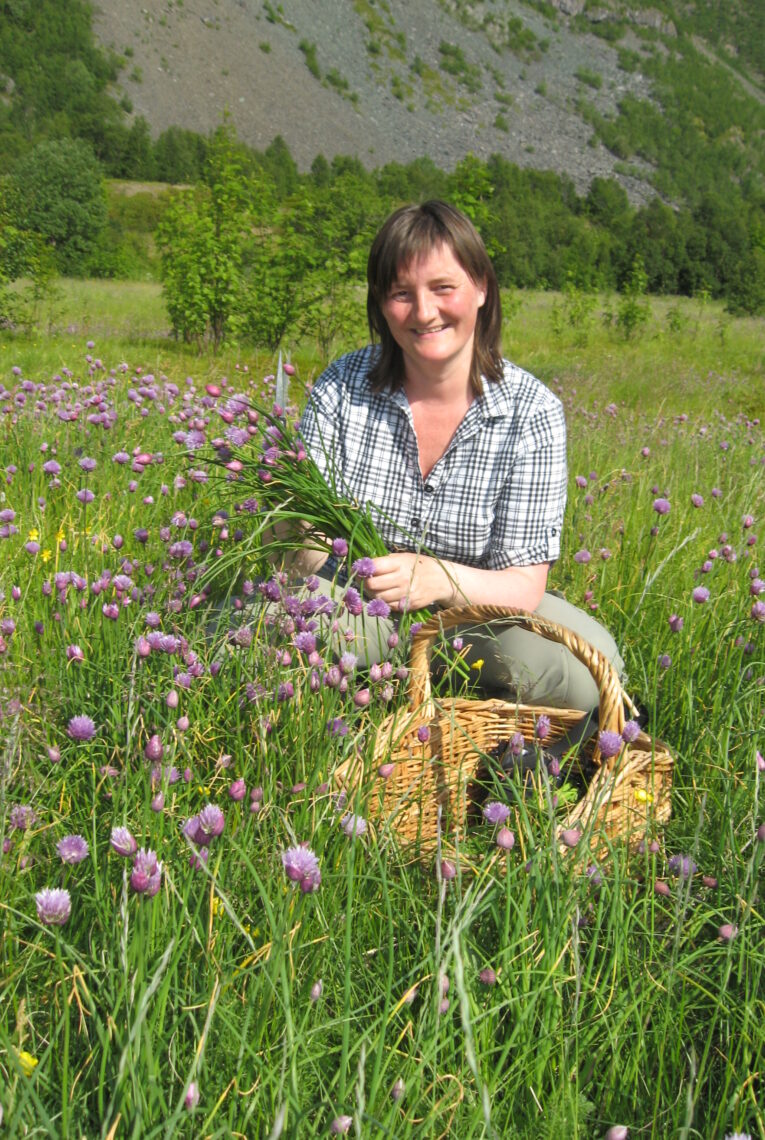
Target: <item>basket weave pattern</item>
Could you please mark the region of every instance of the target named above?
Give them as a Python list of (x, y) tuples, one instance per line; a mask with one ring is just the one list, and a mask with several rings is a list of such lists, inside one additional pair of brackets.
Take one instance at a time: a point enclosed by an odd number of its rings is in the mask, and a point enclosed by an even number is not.
[[(583, 717), (583, 711), (517, 704), (499, 699), (434, 698), (431, 690), (430, 655), (437, 638), (457, 625), (517, 622), (525, 629), (565, 646), (589, 670), (599, 689), (599, 729), (620, 733), (624, 726), (625, 695), (613, 665), (595, 648), (569, 630), (521, 610), (485, 605), (456, 607), (440, 612), (423, 625), (412, 640), (407, 704), (387, 717), (380, 727), (375, 745), (373, 783), (358, 761), (349, 761), (334, 774), (337, 782), (348, 791), (362, 788), (370, 793), (366, 809), (370, 817), (392, 829), (404, 844), (416, 844), (424, 855), (437, 845), (439, 829), (447, 841), (464, 832), (470, 798), (470, 786), (487, 754), (519, 731), (528, 742), (534, 741), (535, 726), (542, 713), (550, 719), (550, 745), (571, 730)], [(615, 758), (603, 759), (594, 740), (582, 748), (597, 768), (585, 794), (557, 824), (558, 833), (573, 828), (583, 831), (583, 843), (593, 856), (603, 855), (617, 838), (636, 846), (649, 828), (669, 819), (672, 758), (666, 746), (642, 733)], [(386, 779), (376, 771), (382, 764), (394, 764)], [(429, 730), (424, 741), (417, 734), (424, 726)]]

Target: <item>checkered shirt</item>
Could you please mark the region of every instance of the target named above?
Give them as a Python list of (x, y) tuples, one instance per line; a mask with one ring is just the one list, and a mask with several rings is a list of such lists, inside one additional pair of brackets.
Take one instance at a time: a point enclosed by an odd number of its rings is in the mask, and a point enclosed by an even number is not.
[(339, 358), (317, 379), (300, 423), (301, 438), (330, 486), (356, 503), (368, 504), (388, 550), (422, 550), (439, 558), (490, 570), (550, 562), (558, 558), (567, 487), (565, 422), (561, 402), (534, 377), (506, 360), (500, 383), (484, 383), (482, 396), (473, 402), (444, 453), (426, 478), (422, 478), (411, 411), (404, 390), (371, 392), (367, 376), (376, 351), (372, 345)]

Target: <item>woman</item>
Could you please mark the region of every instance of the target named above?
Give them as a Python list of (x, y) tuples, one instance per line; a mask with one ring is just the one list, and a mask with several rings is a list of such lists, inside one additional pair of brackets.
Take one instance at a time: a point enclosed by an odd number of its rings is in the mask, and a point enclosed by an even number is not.
[[(329, 482), (353, 500), (370, 504), (389, 553), (374, 560), (374, 572), (364, 583), (365, 594), (383, 601), (395, 611), (481, 602), (532, 610), (581, 634), (622, 668), (614, 641), (593, 618), (546, 591), (550, 564), (558, 557), (566, 494), (566, 435), (561, 403), (536, 379), (501, 357), (501, 300), (494, 270), (479, 235), (467, 217), (444, 202), (432, 201), (399, 209), (388, 218), (372, 244), (368, 264), (368, 322), (374, 344), (337, 360), (315, 384), (300, 426), (305, 445)], [(472, 659), (482, 658), (481, 681), (486, 691), (523, 702), (586, 709), (597, 706), (598, 693), (588, 671), (564, 648), (515, 627), (493, 624), (469, 631)], [(384, 622), (363, 633), (368, 662), (384, 655), (387, 631)], [(331, 578), (332, 561), (320, 568)]]

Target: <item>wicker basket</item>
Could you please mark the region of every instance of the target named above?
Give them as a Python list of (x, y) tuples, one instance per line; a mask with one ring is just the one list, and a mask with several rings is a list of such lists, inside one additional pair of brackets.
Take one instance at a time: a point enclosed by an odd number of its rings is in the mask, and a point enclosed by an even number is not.
[[(448, 847), (465, 829), (477, 771), (492, 750), (519, 731), (531, 742), (539, 716), (546, 713), (551, 726), (548, 742), (552, 744), (574, 728), (584, 715), (581, 711), (516, 704), (498, 699), (434, 698), (431, 691), (430, 654), (437, 637), (457, 625), (515, 621), (528, 630), (563, 645), (588, 668), (599, 689), (599, 729), (622, 733), (626, 698), (614, 668), (602, 654), (571, 631), (524, 611), (486, 605), (457, 607), (440, 612), (421, 627), (412, 640), (407, 704), (384, 720), (377, 735), (372, 778), (357, 758), (346, 763), (335, 774), (336, 782), (348, 792), (361, 792), (368, 816), (394, 831), (405, 845), (415, 844), (423, 856), (431, 852), (441, 838)], [(635, 847), (650, 829), (669, 818), (673, 759), (667, 748), (642, 732), (615, 758), (603, 759), (595, 738), (581, 748), (597, 769), (584, 795), (557, 824), (558, 835), (569, 829), (582, 831), (581, 849), (602, 858), (616, 839)], [(377, 769), (386, 764), (394, 767), (381, 775)], [(417, 735), (424, 725), (430, 732)]]

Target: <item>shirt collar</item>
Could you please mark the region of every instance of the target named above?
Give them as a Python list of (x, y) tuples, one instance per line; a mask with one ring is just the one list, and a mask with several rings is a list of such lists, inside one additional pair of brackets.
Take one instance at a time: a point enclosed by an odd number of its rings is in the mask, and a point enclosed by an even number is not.
[[(492, 383), (481, 377), (482, 393), (480, 398), (474, 401), (469, 414), (478, 415), (486, 421), (505, 416), (512, 412), (515, 402), (510, 385), (504, 380)], [(387, 387), (378, 394), (409, 414), (410, 408), (404, 389), (401, 387), (391, 392)]]
[(482, 395), (476, 403), (478, 411), (485, 420), (502, 417), (512, 412), (515, 401), (510, 385), (503, 380), (492, 383), (481, 377)]

